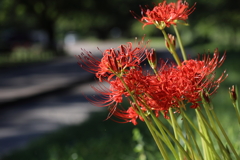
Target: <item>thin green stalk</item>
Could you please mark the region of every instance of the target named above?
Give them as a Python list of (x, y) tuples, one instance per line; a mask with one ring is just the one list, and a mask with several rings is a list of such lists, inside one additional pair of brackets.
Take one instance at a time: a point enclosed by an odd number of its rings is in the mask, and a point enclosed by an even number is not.
[(213, 135), (216, 139), (218, 142), (220, 149), (221, 150), (225, 151), (224, 152), (224, 154), (222, 154), (226, 157), (228, 158), (226, 159), (231, 159), (229, 156), (228, 152), (224, 146), (220, 138), (216, 133), (214, 129), (210, 126), (206, 119), (201, 112), (197, 109), (198, 110), (196, 110), (198, 115), (200, 116), (203, 121), (211, 131)]
[(236, 103), (233, 103), (234, 108), (237, 115), (239, 126), (240, 124), (240, 114), (239, 109), (238, 102), (234, 102)]
[(231, 99), (236, 113), (239, 125), (240, 125), (240, 113), (239, 109), (238, 96), (239, 98), (238, 93), (238, 87), (233, 85), (232, 88), (229, 88), (230, 99)]
[[(210, 125), (213, 129), (217, 136), (220, 137), (219, 134), (217, 127), (214, 120), (213, 119), (212, 115), (210, 111), (212, 107), (209, 105), (212, 105), (206, 102), (203, 102), (203, 104), (205, 111), (210, 123)], [(222, 144), (218, 141), (217, 142), (220, 148), (220, 150), (224, 156), (226, 154), (225, 150), (226, 152), (226, 150), (221, 149)]]
[[(174, 135), (177, 141), (179, 141), (179, 139), (177, 133), (177, 125), (176, 127), (177, 123), (177, 122), (173, 113), (172, 108), (170, 108), (169, 111), (172, 124)], [(182, 160), (182, 155), (180, 151), (179, 154), (181, 160)]]
[[(177, 154), (175, 149), (172, 144), (169, 138), (162, 127), (163, 126), (159, 124), (156, 119), (157, 119), (155, 115), (152, 111), (152, 110), (149, 109), (149, 107), (144, 100), (141, 100), (142, 104), (145, 106), (152, 117), (154, 121), (161, 133), (162, 133), (163, 137), (161, 135), (160, 137), (165, 143), (171, 151), (173, 154), (176, 160), (180, 159), (179, 158), (178, 154)], [(160, 135), (160, 133), (157, 134)]]
[[(191, 131), (191, 130), (185, 118), (182, 118), (183, 124), (186, 132), (186, 136), (189, 136), (192, 140), (194, 143), (194, 144), (196, 147), (198, 154), (201, 158), (203, 160), (202, 154), (197, 143), (193, 134)], [(193, 149), (193, 147), (191, 143), (189, 142), (191, 141), (186, 141), (190, 143), (184, 143), (186, 144), (188, 149), (192, 152), (193, 157), (195, 160), (197, 156), (198, 157)], [(185, 107), (184, 104), (182, 103), (180, 103), (180, 113), (183, 113), (184, 112), (183, 108)], [(184, 107), (182, 107), (183, 105)], [(184, 117), (183, 115), (182, 117)]]
[(156, 144), (158, 148), (164, 159), (165, 160), (169, 160), (168, 154), (167, 153), (159, 138), (157, 137), (154, 131), (155, 128), (148, 118), (146, 117), (142, 111), (139, 106), (137, 106), (139, 110), (138, 113), (144, 120), (144, 121), (146, 124)]
[(210, 112), (211, 108), (210, 104), (206, 102), (204, 103), (203, 104), (207, 117), (208, 118), (211, 125), (218, 136), (219, 136), (219, 134), (214, 120), (213, 119), (213, 118)]
[(169, 137), (168, 136), (170, 135), (167, 136), (162, 126), (163, 125), (161, 125), (158, 123), (157, 123), (155, 115), (153, 115), (151, 114), (154, 121), (160, 131), (163, 135), (164, 139), (163, 140), (165, 143), (169, 148), (173, 154), (176, 160), (179, 160), (179, 157), (177, 153), (170, 140), (169, 141)]
[(178, 40), (179, 46), (181, 50), (182, 55), (184, 60), (187, 60), (187, 58), (185, 50), (183, 46), (181, 38), (176, 25), (173, 25), (174, 30), (176, 34)]
[[(185, 138), (183, 134), (181, 129), (179, 128), (177, 128), (178, 134), (187, 146), (189, 148), (191, 148), (191, 145), (188, 143), (191, 143), (187, 140)], [(166, 119), (168, 123), (172, 126), (172, 124), (170, 120), (168, 119)], [(170, 137), (174, 140), (176, 140), (172, 134), (172, 137)], [(177, 141), (179, 143), (178, 147), (179, 146), (183, 148), (179, 142)], [(183, 115), (183, 119), (186, 119), (184, 117)], [(185, 151), (184, 153), (186, 153)]]
[[(199, 147), (193, 134), (191, 131), (191, 130), (188, 124), (185, 119), (184, 117), (183, 120), (184, 127), (188, 136), (190, 136), (190, 137), (192, 140), (197, 150), (199, 157), (200, 155), (201, 160), (203, 160), (203, 157)], [(192, 152), (192, 153), (195, 158), (193, 159), (196, 159), (197, 155), (194, 154), (196, 154), (193, 149), (192, 145), (190, 143), (190, 148), (188, 147)]]
[(144, 120), (146, 124), (154, 139), (158, 147), (160, 152), (165, 160), (169, 160), (168, 155), (162, 144), (159, 139), (158, 139), (156, 135), (153, 131), (153, 127), (154, 128), (147, 118), (147, 116), (146, 118), (140, 107), (136, 102), (136, 100), (133, 94), (128, 87), (124, 81), (121, 77), (122, 76), (120, 76), (116, 74), (126, 89), (130, 95), (132, 99), (136, 105), (139, 110), (140, 115)]
[(167, 40), (168, 45), (169, 43), (170, 49), (168, 48), (169, 51), (173, 56), (176, 62), (179, 66), (181, 66), (181, 62), (176, 52), (175, 48), (171, 43), (166, 32), (164, 31), (166, 30), (161, 30), (164, 36), (165, 40)]
[(183, 117), (186, 118), (186, 119), (193, 128), (200, 136), (202, 139), (203, 137), (203, 139), (207, 145), (212, 151), (213, 154), (219, 159), (221, 159), (216, 151), (212, 145), (211, 143), (210, 145), (210, 143), (206, 138), (199, 130), (193, 123), (188, 116), (184, 113), (183, 112)]
[(238, 93), (238, 87), (237, 86), (235, 87), (236, 89), (235, 93), (236, 91), (236, 98), (237, 96), (236, 100), (233, 105), (234, 105), (235, 110), (237, 115), (239, 126), (240, 124), (240, 113), (239, 109), (238, 96), (239, 98)]
[[(179, 160), (179, 156), (176, 151), (174, 147), (171, 145), (173, 144), (169, 145), (170, 144), (166, 142), (166, 138), (169, 140), (169, 137), (166, 137), (163, 135), (163, 136), (158, 132), (156, 128), (153, 128), (158, 137), (162, 139), (161, 140), (165, 142), (165, 143), (171, 151), (173, 154), (176, 160)], [(167, 134), (165, 132), (162, 128), (160, 132), (163, 134), (163, 133), (164, 131), (165, 135)]]
[(169, 160), (168, 154), (167, 153), (162, 144), (156, 135), (154, 131), (155, 129), (155, 127), (151, 126), (153, 125), (149, 123), (149, 122), (144, 115), (143, 116), (145, 117), (144, 120), (146, 124), (154, 139), (154, 140), (156, 143), (158, 147), (160, 152), (162, 155), (164, 159), (165, 160)]
[[(190, 160), (191, 159), (188, 154), (184, 149), (182, 145), (180, 144), (178, 140), (176, 140), (174, 136), (168, 129), (158, 118), (154, 117), (153, 119), (157, 122), (154, 123), (158, 124), (158, 122), (161, 127), (162, 125), (162, 127), (166, 132), (168, 135), (174, 142), (179, 148), (180, 152), (182, 152), (186, 158)], [(182, 138), (184, 138), (183, 136)]]
[(236, 159), (240, 159), (240, 157), (237, 153), (229, 139), (226, 133), (219, 120), (214, 111), (211, 111), (212, 114), (218, 125), (218, 126), (220, 129), (228, 144), (236, 158)]
[[(197, 120), (199, 128), (199, 129), (203, 134), (204, 136), (207, 140), (207, 142), (208, 140), (211, 146), (213, 144), (212, 141), (210, 141), (209, 136), (203, 121), (201, 117), (200, 118), (199, 114), (197, 114), (197, 118), (198, 122)], [(202, 147), (203, 151), (204, 159), (210, 159), (211, 153), (210, 155), (211, 151), (209, 149), (208, 145), (206, 143), (202, 137), (201, 136)]]

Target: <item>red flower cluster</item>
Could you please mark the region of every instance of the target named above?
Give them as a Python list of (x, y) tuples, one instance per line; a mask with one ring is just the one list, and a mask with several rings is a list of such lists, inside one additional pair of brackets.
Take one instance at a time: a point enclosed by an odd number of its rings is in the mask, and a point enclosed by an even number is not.
[[(104, 86), (94, 87), (94, 90), (103, 96), (90, 98), (89, 99), (92, 103), (98, 106), (110, 106), (110, 112), (108, 118), (109, 118), (113, 115), (123, 120), (123, 122), (131, 122), (136, 125), (138, 117), (143, 120), (139, 113), (142, 112), (147, 115), (150, 111), (154, 113), (158, 116), (160, 112), (164, 113), (167, 118), (168, 108), (175, 108), (177, 111), (181, 104), (192, 103), (191, 108), (197, 108), (201, 99), (201, 93), (206, 92), (210, 95), (214, 93), (220, 84), (226, 77), (224, 72), (216, 81), (215, 78), (215, 72), (216, 68), (220, 67), (225, 59), (225, 53), (220, 60), (218, 50), (215, 50), (213, 57), (205, 55), (200, 59), (183, 61), (179, 66), (174, 63), (168, 64), (162, 60), (157, 68), (157, 73), (153, 73), (143, 70), (140, 64), (147, 56), (155, 54), (152, 50), (147, 50), (141, 41), (137, 47), (133, 48), (132, 44), (128, 42), (128, 45), (122, 45), (115, 49), (106, 50), (103, 54), (103, 58), (100, 60), (95, 59), (91, 54), (85, 51), (79, 57), (81, 66), (89, 71), (94, 72), (97, 78), (101, 81), (105, 81), (110, 84), (110, 88), (105, 88)], [(118, 107), (118, 104), (123, 102), (123, 96), (130, 100), (130, 107), (126, 109)]]
[(126, 45), (121, 45), (117, 48), (108, 49), (103, 52), (102, 55), (103, 55), (102, 59), (99, 59), (92, 54), (92, 53), (85, 50), (78, 56), (80, 66), (89, 72), (92, 73), (96, 74), (96, 77), (99, 78), (100, 82), (102, 82), (102, 78), (107, 77), (108, 77), (108, 81), (109, 80), (118, 73), (122, 72), (126, 69), (130, 67), (139, 66), (141, 62), (145, 60), (145, 56), (144, 52), (147, 46), (143, 44), (143, 40), (138, 43), (138, 46), (133, 48), (132, 43), (130, 42)]
[[(167, 4), (166, 0), (165, 0), (161, 3), (160, 3), (151, 10), (150, 9), (141, 7), (142, 18), (140, 19), (139, 20), (144, 23), (143, 28), (147, 25), (152, 25), (152, 24), (156, 25), (156, 27), (160, 29), (164, 29), (166, 26), (169, 27), (172, 25), (176, 25), (176, 22), (179, 20), (187, 21), (189, 15), (195, 10), (194, 5), (195, 7), (195, 3), (189, 10), (189, 4), (185, 1), (186, 2), (182, 2), (182, 0), (178, 0), (176, 3), (170, 2), (172, 3)], [(136, 17), (136, 15), (131, 11), (134, 16)]]

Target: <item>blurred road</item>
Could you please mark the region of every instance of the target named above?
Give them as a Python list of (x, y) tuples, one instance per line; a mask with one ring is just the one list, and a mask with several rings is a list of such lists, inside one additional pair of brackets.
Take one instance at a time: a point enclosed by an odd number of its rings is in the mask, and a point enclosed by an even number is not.
[[(1, 110), (0, 117), (0, 155), (6, 153), (15, 149), (24, 147), (32, 140), (52, 131), (56, 130), (67, 125), (79, 124), (83, 122), (88, 118), (90, 113), (93, 112), (100, 111), (107, 108), (102, 108), (91, 105), (85, 98), (82, 94), (83, 93), (87, 95), (94, 94), (90, 87), (88, 82), (87, 84), (79, 85), (72, 89), (60, 92), (47, 96), (36, 98), (32, 100), (23, 101), (19, 104), (12, 105), (5, 109)], [(91, 83), (94, 85), (94, 82)]]
[(34, 65), (34, 64), (23, 66), (5, 69), (0, 71), (1, 75), (0, 86), (0, 107), (2, 103), (3, 104), (25, 98), (32, 97), (39, 94), (59, 89), (59, 88), (63, 88), (71, 84), (75, 84), (75, 83), (88, 80), (93, 78), (93, 75), (86, 72), (77, 65), (77, 59), (74, 57), (65, 57), (63, 58), (58, 58), (53, 61), (49, 62), (45, 62)]
[[(78, 66), (77, 59), (73, 56), (81, 53), (81, 48), (91, 51), (100, 57), (101, 52), (97, 50), (97, 46), (104, 50), (110, 47), (104, 43), (100, 44), (90, 43), (85, 42), (72, 45), (66, 46), (66, 50), (69, 54), (69, 57), (58, 58), (53, 61), (24, 66), (5, 69), (0, 71), (0, 134), (0, 156), (10, 152), (15, 149), (21, 148), (27, 145), (32, 140), (38, 137), (67, 125), (78, 124), (85, 121), (87, 119), (90, 112), (100, 111), (102, 109), (91, 105), (81, 94), (93, 94), (91, 88), (88, 84), (91, 83), (96, 84), (93, 80), (93, 75), (85, 71)], [(115, 44), (115, 47), (120, 44)]]

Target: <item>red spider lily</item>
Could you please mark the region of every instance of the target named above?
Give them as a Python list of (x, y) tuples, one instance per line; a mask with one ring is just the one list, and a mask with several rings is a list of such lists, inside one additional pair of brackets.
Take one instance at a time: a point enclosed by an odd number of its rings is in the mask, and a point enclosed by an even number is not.
[(204, 55), (202, 60), (198, 59), (199, 60), (188, 60), (181, 63), (183, 64), (176, 69), (179, 69), (178, 74), (179, 79), (178, 83), (178, 87), (181, 92), (184, 99), (193, 104), (193, 105), (190, 107), (195, 108), (198, 106), (198, 102), (201, 101), (201, 94), (202, 92), (206, 92), (210, 95), (214, 94), (218, 88), (221, 82), (225, 80), (225, 78), (229, 75), (225, 75), (225, 70), (219, 78), (215, 80), (215, 72), (216, 68), (220, 67), (224, 61), (226, 57), (226, 56), (225, 52), (221, 59), (219, 59), (219, 53), (216, 49), (212, 59), (209, 55)]
[(225, 53), (221, 59), (219, 57), (219, 53), (216, 49), (213, 58), (210, 58), (210, 56), (203, 56), (203, 60), (189, 60), (182, 62), (182, 66), (178, 66), (175, 64), (166, 65), (165, 62), (158, 71), (158, 75), (149, 77), (145, 83), (148, 84), (145, 90), (145, 94), (142, 95), (141, 100), (145, 102), (152, 110), (159, 111), (167, 111), (170, 107), (175, 108), (179, 108), (179, 102), (183, 102), (192, 103), (192, 108), (195, 108), (199, 106), (198, 102), (202, 101), (201, 96), (201, 92), (206, 92), (210, 95), (215, 93), (221, 82), (224, 81), (227, 76), (225, 72), (215, 81), (215, 72), (216, 68), (220, 67), (224, 61), (226, 56)]
[(113, 114), (116, 118), (123, 120), (124, 121), (121, 121), (113, 120), (119, 123), (126, 123), (130, 122), (134, 124), (135, 125), (137, 125), (137, 121), (138, 117), (141, 121), (144, 121), (144, 119), (139, 115), (140, 114), (135, 111), (137, 110), (134, 106), (134, 109), (133, 106), (130, 107), (126, 110), (122, 109), (122, 110), (118, 108), (116, 110)]
[[(164, 29), (166, 26), (169, 27), (172, 25), (176, 25), (176, 22), (179, 20), (187, 21), (189, 15), (195, 10), (195, 3), (189, 10), (189, 5), (186, 1), (182, 2), (182, 0), (178, 0), (176, 3), (170, 2), (172, 3), (167, 4), (166, 0), (165, 0), (161, 3), (160, 3), (151, 10), (146, 6), (146, 8), (141, 7), (141, 11), (142, 17), (141, 19), (137, 18), (138, 19), (143, 23), (144, 23), (143, 28), (147, 25), (151, 25), (153, 24), (157, 26), (157, 28), (162, 29)], [(135, 13), (131, 11), (131, 12), (135, 18), (137, 17)]]
[(183, 65), (177, 68), (181, 69), (184, 73), (186, 78), (190, 80), (197, 86), (203, 88), (211, 95), (216, 91), (219, 86), (220, 83), (225, 80), (225, 78), (229, 75), (225, 75), (225, 70), (222, 74), (217, 80), (213, 80), (215, 79), (215, 73), (216, 69), (220, 67), (223, 63), (226, 57), (226, 52), (220, 59), (218, 50), (216, 49), (214, 52), (213, 58), (210, 58), (210, 56), (205, 54), (202, 59), (201, 61), (199, 57), (198, 60), (188, 60), (183, 62), (182, 64)]
[[(151, 75), (150, 72), (144, 72), (141, 67), (140, 64), (142, 60), (133, 56), (139, 53), (143, 57), (142, 55), (143, 52), (138, 52), (138, 49), (131, 50), (131, 43), (128, 46), (119, 46), (119, 50), (110, 50), (105, 51), (108, 59), (104, 59), (109, 65), (104, 65), (109, 66), (107, 73), (114, 75), (121, 71), (121, 76), (116, 76), (115, 78), (103, 79), (110, 84), (109, 88), (99, 85), (99, 87), (92, 87), (97, 93), (102, 94), (99, 96), (87, 97), (90, 102), (98, 106), (110, 106), (109, 114), (107, 119), (111, 118), (113, 116), (123, 120), (121, 123), (131, 122), (135, 125), (138, 123), (136, 121), (139, 117), (142, 120), (142, 117), (138, 115), (138, 108), (141, 108), (142, 112), (146, 112), (147, 110), (152, 110), (157, 117), (160, 112), (163, 112), (166, 119), (169, 108), (178, 108), (181, 107), (180, 104), (191, 103), (191, 108), (197, 108), (199, 106), (199, 103), (202, 99), (201, 93), (211, 95), (215, 93), (220, 83), (227, 77), (224, 72), (217, 80), (215, 80), (215, 70), (222, 65), (226, 57), (226, 54), (223, 55), (222, 58), (219, 57), (219, 53), (217, 49), (215, 50), (213, 57), (211, 59), (209, 55), (204, 55), (202, 59), (198, 58), (197, 60), (192, 59), (183, 61), (181, 66), (178, 66), (177, 64), (173, 63), (168, 64), (165, 61), (160, 61), (160, 66), (157, 68), (157, 73)], [(119, 103), (122, 103), (124, 97), (131, 99), (130, 101), (134, 101), (134, 103), (131, 103), (131, 107), (126, 110), (118, 108)], [(106, 76), (103, 74), (100, 71), (103, 71), (104, 63), (103, 60), (99, 61), (98, 63), (90, 63), (90, 66), (95, 66), (97, 64), (101, 66), (96, 74), (98, 74), (100, 78), (101, 76)], [(152, 50), (151, 51), (144, 50), (147, 58), (148, 57), (150, 61), (155, 61), (155, 57), (151, 57), (153, 53)], [(109, 58), (109, 55), (113, 58), (112, 60)], [(107, 51), (111, 52), (109, 54), (106, 53)], [(101, 81), (101, 78), (98, 79)]]
[[(212, 59), (208, 56), (204, 55), (202, 60), (189, 60), (182, 62), (182, 66), (172, 63), (168, 65), (163, 61), (161, 61), (162, 65), (158, 69), (158, 75), (153, 75), (147, 74), (142, 71), (140, 67), (136, 69), (131, 69), (127, 72), (126, 72), (122, 78), (124, 82), (127, 86), (130, 92), (134, 94), (136, 104), (142, 109), (147, 108), (153, 111), (157, 117), (160, 112), (164, 112), (165, 118), (169, 118), (167, 116), (169, 108), (174, 108), (176, 109), (180, 107), (180, 103), (192, 103), (191, 108), (196, 108), (199, 106), (199, 102), (202, 100), (201, 93), (204, 92), (208, 92), (209, 95), (213, 94), (216, 90), (221, 82), (225, 79), (224, 73), (215, 81), (215, 69), (221, 66), (225, 58), (225, 53), (221, 59), (219, 59), (219, 52), (216, 50)], [(136, 112), (127, 110), (121, 110), (115, 106), (114, 110), (111, 110), (111, 114), (121, 119), (125, 122), (131, 122), (136, 124), (136, 119), (139, 117)], [(123, 95), (126, 97), (130, 97), (129, 93), (119, 79), (115, 79), (117, 80), (111, 82), (111, 89), (112, 97), (117, 97)]]
[(131, 42), (128, 42), (127, 45), (120, 45), (119, 47), (105, 50), (102, 54), (104, 56), (100, 59), (92, 55), (92, 53), (85, 50), (78, 56), (79, 62), (79, 64), (81, 67), (89, 72), (94, 73), (98, 79), (102, 82), (102, 80), (105, 76), (109, 80), (117, 74), (119, 74), (129, 67), (132, 67), (139, 66), (141, 62), (145, 60), (145, 53), (143, 52), (147, 52), (146, 48), (146, 44), (143, 43), (143, 38), (138, 44), (136, 47), (133, 47)]
[(92, 89), (96, 92), (98, 96), (94, 96), (96, 95), (89, 97), (85, 96), (86, 99), (91, 103), (96, 106), (101, 107), (112, 106), (116, 106), (117, 104), (122, 102), (122, 98), (121, 95), (119, 96), (116, 95), (116, 92), (114, 92), (102, 84), (100, 83), (99, 82), (98, 87), (92, 86)]

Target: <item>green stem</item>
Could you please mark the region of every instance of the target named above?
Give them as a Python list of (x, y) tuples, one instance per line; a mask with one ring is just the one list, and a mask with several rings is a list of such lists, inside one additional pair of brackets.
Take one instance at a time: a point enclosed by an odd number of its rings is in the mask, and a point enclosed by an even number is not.
[[(191, 148), (191, 145), (188, 143), (190, 143), (184, 136), (181, 129), (179, 128), (177, 128), (178, 134), (182, 139), (187, 146), (187, 148)], [(177, 142), (179, 141), (175, 142), (176, 140), (174, 136), (172, 135), (171, 137), (177, 145), (179, 142)], [(168, 123), (172, 126), (172, 124), (170, 120), (168, 119), (166, 119)], [(185, 151), (183, 152), (186, 157), (186, 153), (188, 155), (186, 151), (183, 149)], [(183, 148), (179, 143), (178, 147), (182, 147)], [(183, 121), (185, 119), (183, 115)], [(195, 151), (194, 154), (196, 155)]]
[[(237, 116), (239, 125), (240, 125), (240, 114), (239, 107), (238, 98), (235, 99), (237, 100), (234, 102), (233, 103)], [(236, 94), (236, 97), (238, 97), (239, 97), (238, 94), (238, 88), (236, 85), (236, 92), (235, 90)]]
[(126, 89), (127, 91), (130, 95), (133, 101), (136, 105), (139, 111), (138, 113), (140, 114), (140, 115), (144, 120), (148, 128), (154, 139), (154, 140), (156, 143), (160, 152), (165, 160), (169, 160), (168, 155), (162, 144), (158, 138), (157, 137), (153, 130), (154, 128), (154, 127), (147, 118), (142, 111), (140, 106), (137, 103), (135, 98), (133, 94), (130, 90), (129, 88), (121, 77), (122, 76), (120, 76), (116, 74), (116, 75), (120, 80)]
[[(215, 120), (214, 122), (211, 112), (210, 114), (210, 110), (214, 109), (213, 108), (211, 105), (211, 103), (205, 102), (203, 99), (203, 104), (205, 111), (210, 123), (210, 125), (216, 134), (217, 137), (220, 137), (218, 131), (217, 126), (216, 128)], [(224, 156), (226, 153), (227, 153), (225, 148), (225, 146), (223, 150), (222, 148), (222, 144), (218, 141), (217, 141), (220, 148), (220, 150)]]
[[(159, 136), (162, 140), (166, 144), (173, 154), (176, 160), (179, 160), (179, 157), (168, 136), (165, 132), (162, 126), (163, 124), (164, 126), (163, 122), (161, 126), (160, 123), (157, 122), (160, 121), (155, 115), (146, 103), (147, 102), (142, 99), (141, 100), (142, 103), (148, 111), (152, 117), (159, 130), (163, 136)], [(160, 133), (157, 134), (160, 135)], [(140, 97), (142, 98), (141, 95)]]
[[(158, 131), (154, 128), (161, 139), (162, 139), (172, 152), (176, 159), (179, 159), (179, 157), (176, 152), (176, 151), (173, 147), (170, 141), (169, 140), (168, 135), (173, 140), (175, 144), (177, 144), (179, 150), (180, 148), (180, 152), (184, 154), (188, 159), (191, 159), (187, 153), (181, 145), (178, 140), (176, 140), (174, 136), (172, 134), (165, 126), (155, 115), (151, 109), (149, 109), (149, 105), (148, 107), (146, 103), (144, 100), (141, 100), (142, 103), (146, 108), (152, 117), (155, 123), (160, 131), (163, 135), (165, 137), (162, 137)], [(181, 133), (180, 136), (185, 142), (185, 143), (189, 144), (188, 143), (185, 139), (181, 132), (178, 133)], [(166, 134), (165, 131), (167, 132), (168, 136)], [(172, 126), (171, 122), (170, 125)], [(178, 130), (180, 129), (178, 128), (177, 128)], [(166, 138), (164, 139), (161, 138)]]
[(180, 111), (182, 118), (183, 123), (186, 133), (186, 137), (189, 139), (186, 144), (186, 141), (185, 143), (187, 147), (191, 152), (194, 159), (196, 159), (197, 155), (193, 149), (193, 147), (189, 140), (190, 140), (190, 138), (193, 140), (194, 144), (196, 147), (198, 153), (201, 159), (203, 160), (202, 154), (197, 143), (195, 138), (189, 126), (189, 125), (186, 120), (182, 114), (183, 113), (184, 113), (185, 104), (182, 102), (179, 103), (180, 107)]
[(220, 148), (222, 151), (223, 153), (224, 151), (224, 156), (228, 157), (227, 158), (227, 159), (231, 159), (229, 156), (229, 155), (221, 140), (220, 139), (220, 138), (216, 133), (214, 129), (210, 126), (206, 119), (203, 115), (200, 110), (196, 109), (198, 115), (200, 116), (203, 121), (211, 131), (214, 136), (216, 139), (218, 143)]
[(176, 62), (179, 66), (181, 66), (181, 62), (176, 52), (175, 48), (171, 43), (166, 32), (164, 31), (166, 30), (161, 30), (163, 34), (165, 39), (169, 45), (170, 47), (168, 49), (169, 51), (173, 56)]
[[(189, 137), (190, 135), (190, 137), (192, 140), (197, 150), (198, 154), (199, 155), (201, 160), (203, 160), (203, 157), (199, 147), (193, 134), (191, 131), (191, 130), (188, 124), (185, 119), (184, 117), (183, 120), (183, 121), (186, 132)], [(192, 148), (191, 143), (188, 147), (191, 151), (194, 159), (198, 159), (196, 154), (193, 149), (193, 146)]]
[(238, 104), (236, 101), (235, 103), (233, 103), (234, 108), (237, 115), (239, 126), (240, 124), (240, 113), (238, 107), (239, 109)]
[(209, 105), (212, 105), (206, 102), (203, 102), (203, 105), (207, 116), (211, 125), (218, 136), (219, 136), (219, 134), (214, 120), (213, 119), (212, 114), (211, 116), (210, 110), (212, 110), (212, 107)]
[(201, 137), (209, 148), (211, 149), (213, 154), (219, 159), (221, 159), (216, 151), (213, 146), (199, 130), (193, 123), (188, 116), (184, 113), (183, 112), (183, 117), (186, 118), (186, 119), (193, 128)]
[[(210, 145), (213, 145), (212, 141), (211, 141), (207, 130), (201, 117), (195, 109), (197, 116), (197, 121), (199, 128), (200, 132), (202, 132), (202, 133), (207, 140), (208, 142), (209, 140)], [(201, 136), (202, 147), (203, 151), (204, 159), (210, 159), (211, 153), (210, 155), (211, 151), (209, 149), (208, 145), (206, 143), (202, 137)], [(213, 159), (212, 157), (211, 159)]]
[[(184, 149), (182, 146), (179, 142), (174, 136), (168, 129), (159, 119), (154, 116), (154, 118), (153, 118), (156, 124), (160, 124), (158, 125), (160, 126), (165, 130), (168, 135), (174, 142), (178, 147), (181, 153), (183, 153), (186, 158), (190, 160), (191, 159), (188, 154)], [(183, 138), (185, 140), (183, 136), (181, 135), (180, 134), (181, 138)]]
[(162, 144), (158, 138), (154, 131), (155, 129), (155, 127), (151, 124), (150, 123), (144, 115), (142, 116), (144, 116), (144, 120), (148, 128), (154, 139), (154, 140), (156, 143), (158, 147), (160, 152), (162, 155), (164, 159), (165, 160), (169, 160), (168, 154), (167, 153)]
[(227, 135), (220, 122), (218, 118), (215, 113), (216, 112), (211, 111), (211, 112), (219, 127), (222, 133), (225, 138), (233, 153), (237, 159), (240, 159), (240, 157), (237, 153), (229, 139)]
[(178, 40), (179, 46), (181, 50), (182, 55), (184, 60), (187, 60), (186, 52), (185, 52), (182, 42), (181, 38), (176, 25), (173, 25), (174, 30), (176, 34)]
[[(172, 108), (170, 108), (169, 111), (172, 124), (174, 135), (177, 141), (179, 141), (179, 139), (177, 133), (177, 125), (176, 127), (177, 123), (177, 122), (173, 113)], [(182, 160), (182, 156), (183, 157), (180, 151), (179, 154), (181, 160)]]

